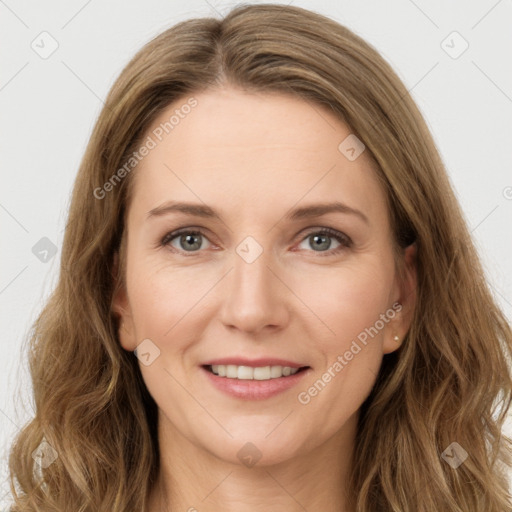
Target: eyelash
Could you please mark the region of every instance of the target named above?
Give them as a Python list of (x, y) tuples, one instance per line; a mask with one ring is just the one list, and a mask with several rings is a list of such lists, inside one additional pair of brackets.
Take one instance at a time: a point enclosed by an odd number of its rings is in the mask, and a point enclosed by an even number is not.
[[(335, 239), (340, 243), (339, 247), (325, 251), (309, 251), (312, 252), (317, 252), (319, 256), (328, 256), (336, 254), (343, 250), (351, 247), (353, 242), (347, 235), (334, 229), (325, 227), (317, 230), (313, 230), (307, 233), (300, 241), (301, 243), (313, 234), (320, 235), (327, 235)], [(189, 228), (183, 228), (167, 233), (159, 242), (158, 246), (170, 248), (173, 252), (177, 252), (187, 257), (191, 256), (202, 251), (192, 251), (188, 252), (180, 250), (170, 246), (170, 242), (179, 236), (183, 234), (200, 235), (208, 239), (208, 237), (200, 230)]]

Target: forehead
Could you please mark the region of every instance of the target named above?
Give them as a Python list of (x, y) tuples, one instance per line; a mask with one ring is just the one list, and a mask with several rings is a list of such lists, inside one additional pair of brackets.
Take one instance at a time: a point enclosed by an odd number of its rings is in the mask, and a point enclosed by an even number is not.
[(248, 93), (234, 88), (223, 88), (181, 98), (162, 111), (146, 133), (154, 146), (135, 169), (136, 179), (134, 190), (133, 209), (146, 211), (170, 199), (198, 201), (234, 209), (261, 216), (277, 209), (289, 208), (299, 201), (342, 201), (364, 210), (370, 215), (383, 215), (385, 197), (375, 174), (376, 164), (366, 150), (354, 160), (350, 160), (339, 150), (340, 142), (353, 140), (350, 127), (324, 107), (293, 96), (274, 93)]

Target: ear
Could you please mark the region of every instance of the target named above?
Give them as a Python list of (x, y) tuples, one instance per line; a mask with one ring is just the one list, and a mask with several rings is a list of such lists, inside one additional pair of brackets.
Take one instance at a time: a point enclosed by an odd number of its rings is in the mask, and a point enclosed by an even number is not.
[(404, 271), (402, 276), (397, 276), (397, 283), (395, 291), (395, 296), (387, 315), (389, 319), (384, 332), (383, 353), (386, 354), (395, 351), (401, 346), (406, 335), (411, 325), (415, 308), (417, 296), (417, 263), (416, 259), (417, 253), (417, 248), (415, 242), (404, 249), (403, 260)]
[(114, 255), (112, 271), (112, 276), (114, 280), (114, 295), (112, 301), (112, 310), (119, 318), (118, 331), (118, 335), (121, 346), (128, 351), (134, 351), (137, 345), (135, 338), (135, 334), (133, 318), (127, 295), (126, 287), (122, 280), (122, 276), (119, 275), (119, 256), (117, 252)]

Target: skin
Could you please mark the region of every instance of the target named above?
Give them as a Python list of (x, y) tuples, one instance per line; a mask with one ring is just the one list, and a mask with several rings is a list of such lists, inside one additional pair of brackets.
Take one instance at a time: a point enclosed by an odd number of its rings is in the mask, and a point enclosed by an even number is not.
[[(158, 483), (151, 492), (148, 510), (265, 512), (269, 510), (347, 512), (344, 488), (350, 467), (359, 408), (372, 389), (384, 354), (397, 350), (410, 325), (416, 279), (413, 247), (402, 252), (407, 277), (400, 281), (394, 259), (390, 219), (383, 190), (375, 177), (374, 163), (367, 151), (351, 162), (337, 148), (350, 133), (350, 128), (321, 106), (282, 94), (253, 94), (228, 86), (194, 95), (199, 104), (138, 164), (133, 201), (128, 210), (126, 285), (114, 298), (114, 309), (121, 318), (119, 341), (125, 350), (132, 351), (148, 337), (161, 353), (148, 367), (138, 361), (145, 383), (159, 409), (158, 429), (162, 467)], [(210, 384), (200, 367), (208, 359), (231, 356), (280, 357), (311, 367), (297, 386), (266, 400), (243, 400), (225, 395)], [(365, 328), (371, 327), (396, 301), (404, 308), (307, 404), (300, 403), (297, 396), (319, 379)], [(350, 213), (329, 213), (319, 217), (288, 221), (283, 218), (290, 209), (318, 202), (340, 201), (363, 212), (369, 223)], [(178, 213), (147, 219), (147, 212), (169, 200), (206, 204), (219, 212), (222, 221)], [(329, 248), (316, 248), (311, 236), (327, 226), (345, 234), (353, 241), (347, 248), (328, 234)], [(203, 228), (193, 249), (177, 236), (165, 247), (157, 245), (166, 234), (180, 228)], [(253, 263), (247, 263), (235, 250), (247, 236), (252, 236), (264, 251)], [(252, 467), (245, 466), (236, 454), (249, 441), (261, 452), (261, 459)], [(147, 135), (185, 102), (186, 98), (169, 106), (147, 131)]]

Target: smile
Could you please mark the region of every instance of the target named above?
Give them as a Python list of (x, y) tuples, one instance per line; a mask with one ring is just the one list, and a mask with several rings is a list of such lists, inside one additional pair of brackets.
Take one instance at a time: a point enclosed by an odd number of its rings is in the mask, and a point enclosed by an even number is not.
[(286, 366), (268, 366), (258, 367), (229, 365), (208, 365), (207, 367), (213, 374), (231, 379), (248, 380), (267, 380), (290, 376), (300, 371), (300, 368), (293, 368)]
[(278, 365), (266, 366), (229, 365), (213, 364), (199, 367), (211, 385), (222, 393), (234, 398), (246, 400), (261, 400), (271, 398), (295, 387), (304, 377), (312, 372), (312, 368), (308, 366), (296, 368)]

